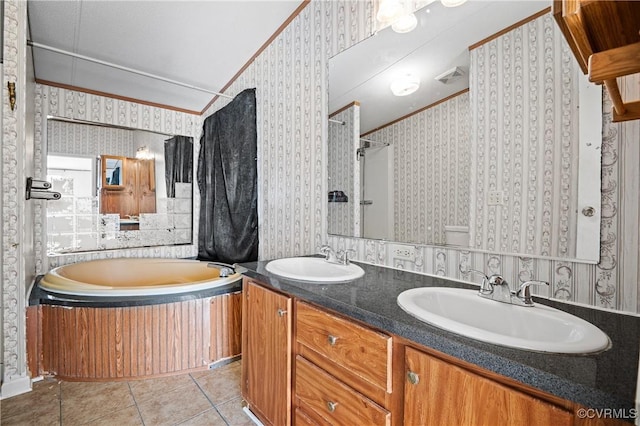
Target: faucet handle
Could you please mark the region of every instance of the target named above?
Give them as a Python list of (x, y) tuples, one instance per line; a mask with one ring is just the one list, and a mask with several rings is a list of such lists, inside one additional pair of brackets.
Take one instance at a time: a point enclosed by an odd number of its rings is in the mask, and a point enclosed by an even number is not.
[(508, 284), (506, 280), (501, 275), (497, 274), (494, 274), (487, 278), (489, 286), (501, 286), (503, 285), (508, 287)]
[(326, 256), (326, 260), (328, 261), (330, 259), (331, 255), (333, 252), (332, 248), (328, 245), (324, 244), (326, 245), (322, 245), (319, 250), (319, 253)]
[(482, 271), (470, 268), (464, 268), (463, 270), (463, 265), (461, 262), (459, 265), (459, 270), (462, 274), (466, 274), (473, 273), (481, 275), (485, 280), (488, 279), (488, 276), (483, 272)]
[(350, 263), (349, 260), (349, 253), (356, 254), (356, 249), (350, 249), (352, 248), (344, 250), (340, 250), (337, 255), (338, 259), (345, 265), (347, 265)]
[(536, 280), (530, 280), (523, 283), (520, 287), (515, 296), (521, 300), (522, 300), (523, 304), (529, 306), (533, 306), (533, 303), (530, 291), (530, 286), (533, 285), (541, 286), (544, 285), (549, 286), (548, 282)]
[(490, 286), (488, 286), (489, 281), (489, 277), (482, 271), (470, 268), (463, 269), (462, 262), (459, 265), (459, 271), (463, 274), (467, 274), (472, 273), (480, 275), (483, 277), (482, 283), (479, 291), (481, 295), (482, 294), (488, 294), (492, 291)]

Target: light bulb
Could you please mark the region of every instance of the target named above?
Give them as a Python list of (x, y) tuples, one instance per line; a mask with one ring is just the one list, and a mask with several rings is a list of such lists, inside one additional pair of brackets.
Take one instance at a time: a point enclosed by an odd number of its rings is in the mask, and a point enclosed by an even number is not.
[(441, 0), (441, 3), (446, 7), (456, 7), (461, 5), (465, 3), (468, 0)]
[(395, 80), (391, 83), (390, 88), (392, 92), (395, 96), (406, 96), (411, 94), (418, 90), (420, 86), (420, 80), (416, 77), (412, 75), (408, 74)]
[(417, 19), (415, 14), (411, 13), (402, 16), (393, 23), (392, 26), (393, 31), (400, 33), (407, 33), (411, 31), (416, 28), (417, 24)]
[(376, 17), (378, 21), (383, 22), (388, 22), (396, 20), (403, 12), (403, 8), (398, 0), (382, 0), (379, 7)]

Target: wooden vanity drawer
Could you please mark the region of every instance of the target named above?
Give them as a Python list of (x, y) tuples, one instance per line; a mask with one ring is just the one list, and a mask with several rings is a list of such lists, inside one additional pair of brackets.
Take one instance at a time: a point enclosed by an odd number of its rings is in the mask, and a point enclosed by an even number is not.
[(296, 329), (297, 341), (386, 392), (391, 392), (392, 340), (390, 336), (377, 332), (341, 318), (301, 302), (297, 302), (296, 317)]
[(296, 370), (295, 381), (296, 397), (301, 405), (307, 410), (311, 410), (332, 425), (391, 425), (391, 413), (363, 395), (355, 391), (298, 355), (296, 359)]

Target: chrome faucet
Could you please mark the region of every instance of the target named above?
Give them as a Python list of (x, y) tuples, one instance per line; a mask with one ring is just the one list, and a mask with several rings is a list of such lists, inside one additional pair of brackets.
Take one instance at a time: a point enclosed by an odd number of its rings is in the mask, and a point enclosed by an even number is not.
[(338, 258), (334, 250), (328, 245), (322, 245), (319, 251), (321, 255), (325, 255), (325, 259), (327, 262), (334, 263), (341, 263), (338, 259)]
[(494, 275), (489, 276), (487, 280), (489, 291), (484, 293), (478, 293), (483, 297), (498, 301), (505, 303), (513, 303), (512, 298), (512, 294), (507, 281), (501, 276), (497, 274), (492, 274)]
[(549, 286), (548, 282), (536, 280), (530, 280), (523, 283), (520, 287), (515, 296), (520, 302), (523, 306), (533, 306), (533, 303), (530, 292), (530, 286), (533, 285), (545, 286), (543, 285)]
[(319, 250), (320, 254), (325, 255), (325, 259), (327, 262), (345, 265), (350, 264), (349, 253), (355, 254), (357, 252), (353, 249), (340, 250), (336, 253), (329, 245), (324, 245)]
[[(472, 272), (483, 276), (483, 280), (478, 295), (482, 297), (500, 302), (529, 307), (534, 306), (530, 291), (530, 285), (549, 285), (546, 281), (531, 280), (527, 281), (522, 284), (517, 292), (511, 291), (507, 282), (501, 275), (495, 274), (488, 276), (479, 270), (467, 269), (466, 272)], [(464, 273), (462, 267), (459, 269)]]

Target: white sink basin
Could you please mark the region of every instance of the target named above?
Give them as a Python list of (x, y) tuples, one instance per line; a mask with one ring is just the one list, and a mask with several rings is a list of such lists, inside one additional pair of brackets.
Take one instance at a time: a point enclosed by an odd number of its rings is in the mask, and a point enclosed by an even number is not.
[(267, 271), (276, 275), (286, 278), (305, 281), (326, 283), (333, 282), (343, 282), (357, 279), (364, 275), (364, 270), (360, 267), (352, 263), (346, 265), (330, 263), (323, 258), (305, 257), (295, 257), (274, 260), (269, 262), (266, 266)]
[(398, 305), (408, 313), (423, 321), (438, 327), (467, 337), (498, 345), (533, 351), (574, 354), (584, 354), (602, 351), (610, 347), (610, 341), (607, 335), (594, 325), (568, 313), (546, 306), (538, 304), (532, 307), (524, 307), (502, 303), (480, 297), (475, 290), (436, 287), (411, 289), (401, 293), (397, 299)]

